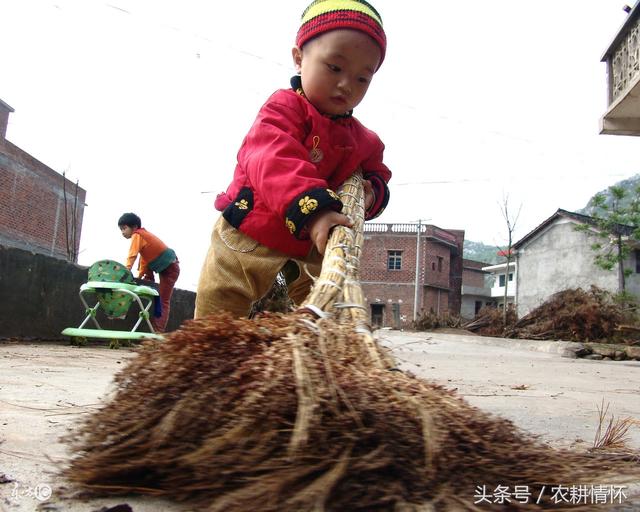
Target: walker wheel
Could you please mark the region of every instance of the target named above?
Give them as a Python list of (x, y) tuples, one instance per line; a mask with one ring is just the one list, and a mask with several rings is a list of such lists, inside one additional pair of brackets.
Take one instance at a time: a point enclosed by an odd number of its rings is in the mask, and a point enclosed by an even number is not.
[(77, 346), (79, 347), (86, 346), (88, 343), (88, 339), (85, 337), (72, 337), (70, 340), (70, 344), (73, 346)]

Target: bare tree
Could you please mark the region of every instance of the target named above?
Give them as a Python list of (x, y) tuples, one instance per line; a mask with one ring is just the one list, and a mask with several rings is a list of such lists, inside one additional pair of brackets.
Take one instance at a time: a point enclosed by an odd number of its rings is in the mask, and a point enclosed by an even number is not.
[(73, 205), (69, 216), (66, 183), (66, 172), (63, 172), (63, 195), (64, 207), (65, 229), (65, 240), (66, 244), (67, 260), (72, 262), (76, 262), (78, 254), (77, 253), (77, 222), (78, 194), (79, 182), (76, 180), (73, 196)]
[(507, 227), (507, 245), (503, 252), (503, 253), (506, 258), (506, 265), (504, 273), (505, 286), (504, 291), (503, 318), (503, 323), (506, 328), (507, 325), (508, 301), (508, 289), (510, 264), (513, 257), (512, 249), (513, 243), (513, 234), (522, 208), (522, 204), (519, 206), (516, 214), (512, 215), (509, 209), (509, 200), (508, 196), (503, 196), (502, 202), (500, 205), (501, 212)]

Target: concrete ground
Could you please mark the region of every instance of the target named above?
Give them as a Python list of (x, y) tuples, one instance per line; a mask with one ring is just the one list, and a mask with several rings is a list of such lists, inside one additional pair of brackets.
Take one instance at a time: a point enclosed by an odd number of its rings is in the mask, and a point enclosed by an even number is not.
[[(458, 333), (379, 331), (378, 336), (382, 345), (390, 348), (402, 368), (426, 379), (432, 379), (449, 388), (454, 389), (472, 405), (507, 418), (523, 429), (539, 435), (543, 440), (557, 447), (571, 447), (586, 449), (592, 446), (598, 425), (598, 409), (604, 403), (610, 413), (620, 418), (630, 417), (640, 420), (640, 361), (597, 361), (560, 357), (566, 348), (572, 346), (571, 342), (519, 340), (483, 337)], [(629, 432), (629, 446), (640, 449), (640, 425)]]
[[(598, 408), (603, 402), (614, 416), (640, 418), (640, 362), (594, 361), (564, 358), (560, 354), (567, 345), (561, 342), (541, 342), (478, 337), (459, 333), (383, 331), (378, 333), (381, 343), (392, 350), (402, 368), (455, 389), (473, 405), (510, 419), (521, 428), (536, 434), (552, 445), (583, 450), (592, 444), (598, 423)], [(0, 511), (37, 511), (93, 512), (127, 502), (135, 512), (179, 512), (191, 510), (185, 506), (151, 498), (130, 497), (86, 500), (67, 498), (68, 489), (56, 473), (66, 449), (59, 439), (73, 422), (99, 405), (112, 389), (112, 377), (135, 353), (129, 349), (113, 350), (100, 346), (78, 348), (54, 343), (18, 343), (0, 342)], [(640, 427), (629, 432), (629, 447), (640, 448)], [(640, 510), (634, 497), (623, 510)]]

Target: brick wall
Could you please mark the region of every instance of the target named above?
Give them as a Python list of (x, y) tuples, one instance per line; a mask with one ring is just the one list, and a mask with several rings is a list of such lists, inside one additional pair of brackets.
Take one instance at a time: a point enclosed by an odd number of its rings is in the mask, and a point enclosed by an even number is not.
[[(417, 238), (416, 225), (404, 224), (372, 224), (366, 224), (361, 267), (361, 280), (364, 294), (372, 316), (378, 312), (382, 317), (377, 319), (381, 326), (406, 327), (412, 322), (414, 306)], [(459, 314), (462, 277), (462, 246), (464, 239), (464, 231), (443, 230), (434, 226), (422, 226), (420, 240), (418, 312), (431, 310), (440, 314), (448, 313)], [(398, 271), (387, 269), (389, 251), (397, 251), (401, 253), (401, 267)]]
[(464, 266), (463, 271), (463, 282), (465, 286), (484, 288), (485, 286), (485, 277), (488, 273), (482, 270), (483, 266), (489, 265), (486, 263), (465, 259), (463, 262)]
[(15, 247), (66, 260), (77, 261), (86, 194), (84, 189), (78, 187), (76, 200), (76, 185), (5, 139), (0, 138), (0, 244), (11, 247)]
[(451, 253), (450, 282), (449, 286), (452, 291), (449, 296), (449, 312), (455, 315), (460, 315), (462, 299), (463, 265), (463, 258), (464, 238), (465, 234), (464, 230), (449, 230), (447, 232), (455, 238), (455, 250), (453, 247)]
[[(369, 233), (365, 232), (361, 271), (361, 277), (363, 281), (383, 281), (387, 283), (414, 283), (415, 277), (416, 255), (416, 234), (396, 233)], [(401, 270), (387, 270), (388, 251), (400, 251), (402, 255)], [(424, 255), (424, 241), (422, 241), (421, 250)]]
[(422, 270), (424, 283), (427, 285), (448, 290), (450, 283), (451, 264), (450, 260), (451, 256), (451, 249), (446, 246), (426, 240), (422, 245), (426, 258), (423, 258)]
[[(378, 305), (382, 306), (382, 313), (383, 317), (380, 326), (387, 326), (396, 328), (405, 327), (411, 323), (413, 316), (414, 287), (413, 283), (396, 284), (390, 283), (386, 284), (380, 283), (363, 282), (362, 285), (365, 301), (369, 305), (370, 315), (372, 312), (372, 305)], [(399, 310), (399, 325), (397, 325), (393, 315), (393, 303)]]

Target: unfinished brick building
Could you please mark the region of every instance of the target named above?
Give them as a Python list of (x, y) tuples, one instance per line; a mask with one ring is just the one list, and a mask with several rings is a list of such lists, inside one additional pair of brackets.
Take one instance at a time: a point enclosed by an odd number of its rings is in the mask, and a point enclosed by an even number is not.
[(70, 261), (77, 262), (86, 195), (86, 191), (64, 177), (10, 142), (5, 139), (9, 116), (13, 109), (0, 99), (0, 245), (7, 247), (14, 247)]
[(461, 318), (468, 320), (473, 319), (483, 307), (495, 307), (496, 303), (495, 299), (491, 297), (490, 280), (490, 272), (482, 269), (490, 264), (487, 263), (468, 259), (463, 259), (463, 265), (462, 304), (460, 314)]
[(361, 278), (365, 298), (370, 310), (373, 325), (400, 328), (410, 326), (415, 314), (432, 311), (437, 314), (460, 314), (463, 262), (464, 230), (445, 230), (432, 225), (366, 223), (365, 228), (365, 242), (362, 255)]

